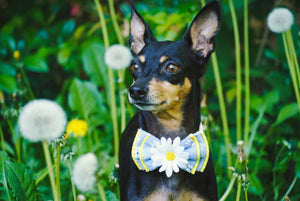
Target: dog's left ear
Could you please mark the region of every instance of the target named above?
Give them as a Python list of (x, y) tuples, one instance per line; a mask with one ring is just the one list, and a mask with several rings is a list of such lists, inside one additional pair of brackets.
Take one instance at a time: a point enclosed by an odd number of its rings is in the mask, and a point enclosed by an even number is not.
[(192, 22), (188, 30), (184, 36), (184, 40), (185, 40), (191, 45), (193, 50), (196, 54), (201, 56), (205, 58), (211, 54), (214, 50), (214, 40), (216, 35), (219, 30), (221, 22), (221, 10), (219, 2), (217, 0), (213, 0), (204, 7), (197, 15)]

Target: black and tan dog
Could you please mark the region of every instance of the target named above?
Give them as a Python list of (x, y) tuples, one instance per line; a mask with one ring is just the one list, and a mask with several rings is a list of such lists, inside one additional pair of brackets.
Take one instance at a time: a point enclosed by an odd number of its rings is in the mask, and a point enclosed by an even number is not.
[[(129, 99), (131, 103), (141, 110), (131, 120), (122, 136), (119, 155), (120, 171), (120, 181), (121, 201), (167, 201), (171, 200), (182, 201), (218, 200), (216, 178), (211, 158), (207, 157), (205, 170), (192, 173), (183, 170), (175, 171), (170, 177), (157, 169), (152, 170), (142, 169), (134, 159), (133, 146), (138, 130), (142, 130), (150, 134), (152, 138), (173, 140), (177, 137), (184, 139), (191, 133), (198, 132), (200, 121), (200, 89), (199, 78), (206, 72), (206, 65), (211, 54), (214, 50), (214, 39), (219, 29), (221, 17), (219, 1), (210, 1), (195, 17), (182, 40), (174, 42), (168, 41), (160, 42), (156, 41), (149, 27), (132, 5), (132, 10), (130, 34), (130, 47), (134, 57), (131, 66), (131, 71), (134, 81), (129, 90)], [(172, 161), (175, 156), (171, 156)]]

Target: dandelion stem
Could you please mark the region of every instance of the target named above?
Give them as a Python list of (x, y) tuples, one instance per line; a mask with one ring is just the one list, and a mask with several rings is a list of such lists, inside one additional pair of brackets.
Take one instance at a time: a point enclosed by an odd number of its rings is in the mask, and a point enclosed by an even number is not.
[(247, 190), (245, 190), (245, 201), (248, 201), (248, 197)]
[(241, 140), (241, 113), (242, 89), (241, 70), (241, 63), (240, 44), (239, 33), (237, 19), (233, 2), (232, 0), (229, 0), (229, 5), (232, 18), (233, 27), (234, 31), (235, 49), (236, 69), (236, 86), (237, 90), (236, 107), (236, 139), (237, 141)]
[(11, 122), (9, 118), (7, 118), (7, 123), (14, 139), (16, 151), (16, 154), (18, 163), (21, 163), (21, 155), (20, 140), (21, 140), (19, 135), (19, 137), (18, 138), (15, 132)]
[(2, 150), (5, 151), (5, 143), (3, 133), (2, 127), (0, 124), (0, 130), (1, 144)]
[(58, 194), (59, 197), (61, 197), (60, 184), (60, 162), (61, 148), (59, 144), (57, 145), (56, 146), (57, 151), (56, 162), (56, 187)]
[(51, 158), (48, 146), (48, 142), (45, 140), (43, 140), (42, 143), (44, 151), (45, 159), (47, 166), (48, 169), (50, 182), (53, 196), (54, 201), (60, 201), (60, 198), (59, 198), (55, 183), (55, 177), (53, 172)]
[(237, 190), (236, 201), (239, 201), (240, 200), (241, 188), (242, 181), (239, 179), (238, 180), (238, 185)]
[(124, 40), (122, 36), (120, 28), (117, 21), (115, 10), (113, 2), (113, 0), (108, 0), (109, 9), (110, 11), (113, 24), (113, 26), (117, 35), (118, 40), (121, 45), (124, 45)]
[(120, 98), (121, 115), (121, 132), (123, 132), (126, 126), (126, 117), (125, 102), (125, 98), (123, 92), (123, 90), (120, 90), (119, 94)]
[[(215, 52), (213, 55), (212, 53), (212, 63), (215, 79), (217, 88), (218, 96), (220, 107), (221, 116), (223, 128), (225, 144), (226, 148), (227, 167), (231, 167), (232, 165), (232, 161), (230, 149), (231, 140), (230, 139), (228, 123), (227, 116), (226, 108), (223, 93), (223, 89), (219, 71), (219, 69), (217, 57)], [(228, 178), (230, 175), (230, 171), (228, 168), (227, 172)]]
[(24, 70), (23, 65), (24, 64), (20, 64), (20, 71), (26, 86), (29, 93), (30, 99), (30, 100), (34, 100), (35, 98), (31, 87), (28, 79)]
[(282, 200), (284, 200), (285, 197), (287, 197), (293, 188), (297, 180), (297, 175), (295, 175), (294, 178), (291, 183), (289, 187), (284, 195), (281, 199)]
[(221, 197), (219, 201), (225, 201), (225, 200), (228, 196), (231, 191), (237, 177), (237, 174), (233, 174), (232, 178), (231, 179), (230, 183), (222, 197)]
[(291, 30), (290, 30), (286, 32), (287, 36), (287, 39), (288, 47), (290, 47), (291, 57), (293, 58), (294, 66), (296, 71), (296, 75), (298, 82), (298, 87), (300, 87), (300, 72), (297, 56), (295, 49), (295, 48), (292, 36)]
[[(230, 167), (232, 166), (232, 162), (230, 149), (231, 139), (230, 141), (229, 129), (228, 124), (226, 107), (224, 98), (223, 93), (223, 89), (221, 80), (220, 75), (218, 62), (216, 52), (212, 54), (212, 63), (215, 79), (218, 95), (219, 102), (220, 106), (220, 110), (222, 123), (226, 149), (227, 166)], [(206, 6), (205, 5), (205, 0), (201, 0), (202, 7)], [(228, 168), (227, 172), (228, 178), (230, 175), (230, 171)]]
[[(71, 181), (72, 191), (74, 201), (78, 200), (76, 198), (76, 191), (75, 186), (72, 179), (69, 180)], [(72, 172), (72, 168), (71, 159), (68, 163), (68, 167), (70, 175), (70, 177), (71, 179)]]
[[(116, 162), (118, 162), (119, 136), (119, 132), (118, 134), (119, 128), (118, 130), (117, 113), (116, 103), (115, 90), (115, 86), (114, 81), (113, 70), (110, 68), (108, 68), (109, 88), (109, 93), (110, 105), (111, 109), (110, 109), (113, 126), (114, 142), (114, 150), (115, 158)], [(98, 14), (102, 28), (102, 31), (104, 40), (105, 48), (108, 49), (109, 45), (109, 43), (108, 34), (102, 9), (101, 5), (99, 1), (100, 0), (94, 0), (95, 3), (97, 8)]]
[(300, 94), (297, 81), (297, 78), (294, 65), (293, 64), (293, 58), (291, 58), (291, 54), (288, 47), (288, 38), (292, 36), (290, 34), (288, 37), (288, 33), (290, 30), (286, 32), (283, 32), (282, 34), (283, 42), (285, 50), (287, 60), (290, 72), (293, 85), (296, 97), (296, 98), (298, 105), (299, 113), (300, 111)]
[(244, 51), (245, 73), (245, 110), (244, 129), (244, 142), (247, 146), (249, 137), (249, 132), (250, 128), (249, 127), (250, 123), (249, 119), (250, 113), (250, 69), (249, 50), (249, 39), (248, 20), (248, 0), (244, 0)]
[(101, 186), (100, 182), (97, 183), (97, 188), (102, 201), (107, 201), (105, 194), (105, 192), (102, 185)]
[[(46, 177), (49, 172), (47, 167), (46, 169), (42, 175), (37, 179), (36, 178), (35, 185), (36, 187), (39, 183), (41, 181)], [(54, 164), (52, 168), (53, 169), (57, 166)]]

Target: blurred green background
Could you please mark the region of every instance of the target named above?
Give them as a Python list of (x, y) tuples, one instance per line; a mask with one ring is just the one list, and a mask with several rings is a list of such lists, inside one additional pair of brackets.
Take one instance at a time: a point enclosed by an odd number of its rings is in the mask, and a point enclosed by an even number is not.
[[(10, 119), (15, 130), (19, 109), (32, 98), (45, 98), (55, 100), (62, 105), (68, 115), (68, 119), (79, 118), (87, 121), (90, 129), (86, 137), (81, 139), (81, 147), (76, 149), (75, 157), (91, 151), (97, 154), (102, 171), (100, 179), (111, 201), (118, 198), (118, 186), (111, 178), (114, 171), (113, 131), (110, 113), (110, 102), (107, 81), (107, 68), (104, 62), (104, 43), (102, 31), (94, 1), (36, 0), (32, 1), (12, 0), (0, 0), (0, 70), (1, 128), (4, 135), (6, 150), (10, 160), (17, 161), (14, 149), (16, 142), (12, 137), (7, 119)], [(294, 14), (295, 22), (291, 29), (298, 58), (300, 53), (299, 33), (300, 15), (300, 1), (294, 0), (252, 0), (248, 1), (249, 15), (250, 86), (251, 90), (250, 105), (250, 133), (253, 138), (252, 148), (247, 154), (250, 186), (248, 190), (249, 200), (280, 200), (292, 185), (289, 197), (293, 200), (300, 200), (300, 118), (284, 50), (281, 36), (270, 32), (266, 24), (266, 19), (270, 11), (275, 7), (282, 6), (289, 8)], [(226, 148), (231, 150), (234, 165), (237, 156), (236, 139), (236, 94), (235, 47), (232, 20), (228, 2), (224, 0), (221, 4), (222, 8), (222, 27), (216, 39), (216, 49), (226, 106), (231, 143), (231, 147), (225, 147), (220, 111), (213, 69), (211, 63), (201, 82), (205, 99), (202, 110), (203, 119), (208, 127), (213, 159), (219, 187), (219, 196), (223, 194), (228, 186), (231, 177), (227, 175)], [(180, 40), (191, 21), (201, 8), (201, 0), (149, 0), (151, 1), (135, 1), (136, 8), (150, 26), (158, 40)], [(41, 146), (37, 144), (32, 144), (26, 141), (22, 142), (22, 166), (34, 173), (39, 172), (45, 165), (42, 159)], [(117, 19), (126, 45), (128, 45), (130, 10), (129, 2), (118, 0), (114, 2)], [(114, 71), (116, 91), (117, 116), (120, 120), (120, 96), (126, 97), (126, 88), (133, 82), (130, 73), (126, 69), (124, 85), (118, 84), (118, 72)], [(107, 1), (99, 0), (103, 10), (109, 35), (110, 45), (118, 43)], [(243, 29), (243, 16), (244, 2), (240, 0), (233, 0), (238, 21), (242, 56), (244, 52)], [(62, 170), (62, 200), (68, 200), (72, 195), (68, 181), (69, 174)], [(37, 186), (37, 197), (41, 200), (49, 199), (49, 185), (46, 179)], [(126, 123), (135, 111), (126, 100)], [(5, 187), (0, 179), (0, 199), (6, 200)], [(226, 200), (235, 200), (236, 187)], [(86, 196), (95, 200), (100, 199), (92, 193)], [(242, 79), (244, 82), (244, 71), (242, 58)], [(21, 54), (18, 58), (16, 50)], [(243, 112), (246, 105), (242, 104)], [(242, 85), (242, 92), (246, 91)], [(71, 140), (70, 144), (77, 144)]]

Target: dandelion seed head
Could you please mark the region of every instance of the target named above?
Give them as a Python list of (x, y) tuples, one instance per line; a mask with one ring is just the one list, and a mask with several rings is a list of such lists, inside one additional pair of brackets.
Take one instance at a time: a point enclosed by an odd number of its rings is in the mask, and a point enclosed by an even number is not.
[(281, 33), (289, 30), (294, 22), (294, 18), (293, 15), (289, 9), (285, 8), (282, 8), (278, 7), (280, 8), (275, 8), (274, 10), (270, 12), (267, 18), (267, 24), (270, 30), (275, 33)]
[(126, 47), (122, 45), (112, 45), (105, 53), (105, 62), (107, 66), (116, 70), (119, 70), (127, 68), (130, 64), (132, 57), (130, 50)]
[(28, 102), (21, 110), (18, 120), (18, 125), (21, 133), (24, 138), (30, 141), (35, 142), (46, 140), (53, 140), (61, 136), (64, 132), (67, 121), (65, 112), (60, 105), (53, 101), (44, 99), (39, 99)]
[(75, 185), (80, 191), (85, 192), (91, 191), (94, 187), (96, 180), (95, 174), (98, 168), (98, 165), (97, 158), (94, 153), (89, 153), (79, 157), (75, 162), (73, 168), (72, 175), (72, 179)]

